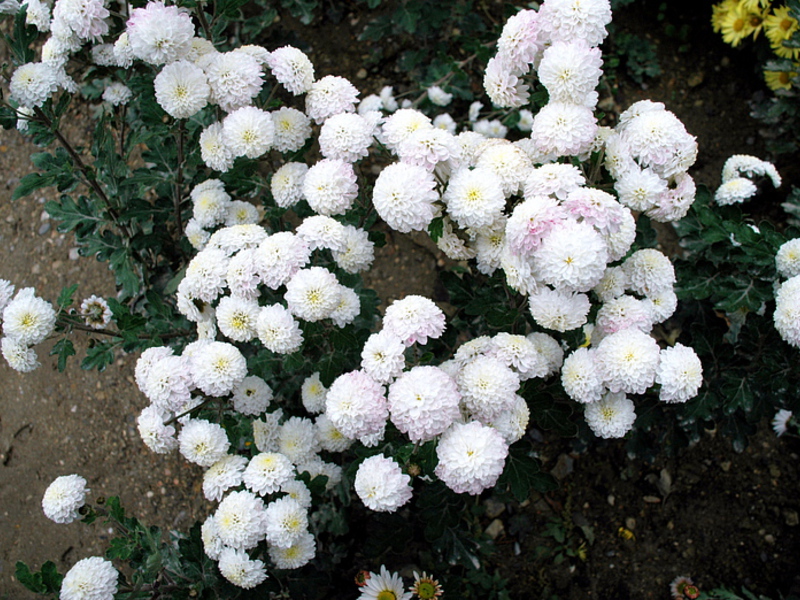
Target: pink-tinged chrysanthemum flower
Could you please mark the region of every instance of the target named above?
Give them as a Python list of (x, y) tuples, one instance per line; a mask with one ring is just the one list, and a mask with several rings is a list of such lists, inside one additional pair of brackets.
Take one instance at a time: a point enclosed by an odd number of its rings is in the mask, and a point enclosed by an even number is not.
[(184, 58), (188, 55), (195, 32), (191, 17), (187, 11), (174, 5), (168, 6), (158, 0), (149, 3), (143, 8), (134, 8), (127, 23), (128, 40), (132, 54), (137, 58), (154, 65), (160, 65)]
[(400, 376), (390, 385), (388, 399), (391, 420), (400, 431), (408, 436), (412, 442), (425, 442), (441, 434), (460, 416), (459, 403), (461, 397), (456, 382), (442, 370), (433, 366), (417, 366)]
[(464, 423), (455, 423), (444, 433), (437, 447), (438, 464), (434, 472), (449, 488), (458, 493), (480, 494), (483, 490), (494, 485), (503, 470), (508, 450), (508, 445), (499, 432), (495, 429), (477, 422)]
[(407, 347), (415, 343), (425, 344), (429, 338), (437, 338), (443, 333), (445, 326), (445, 315), (433, 301), (422, 296), (410, 295), (402, 299), (393, 302), (386, 310), (383, 321), (383, 330), (388, 332), (400, 339)]
[(392, 459), (380, 454), (368, 458), (361, 463), (355, 476), (354, 489), (359, 497), (369, 509), (379, 512), (394, 512), (409, 501), (412, 496), (412, 489), (410, 485), (410, 476), (403, 473), (399, 465)]

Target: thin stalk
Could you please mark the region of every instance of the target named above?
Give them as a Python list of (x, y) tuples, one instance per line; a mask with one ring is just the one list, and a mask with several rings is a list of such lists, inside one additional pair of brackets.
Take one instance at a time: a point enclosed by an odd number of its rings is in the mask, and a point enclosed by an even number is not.
[(125, 225), (119, 221), (119, 214), (89, 168), (69, 142), (43, 111), (39, 107), (35, 107), (34, 111), (37, 117), (51, 130), (72, 159), (74, 164), (81, 172), (86, 182), (94, 191), (104, 204), (109, 215), (114, 224), (125, 236), (128, 240), (132, 237), (130, 232)]
[(218, 399), (213, 397), (208, 397), (200, 404), (181, 413), (168, 420), (164, 425), (168, 426), (174, 423), (183, 417), (189, 415), (193, 412), (198, 411)]
[(204, 8), (205, 3), (201, 1), (197, 3), (197, 8), (196, 13), (199, 21), (207, 40), (213, 43), (214, 42), (211, 28), (207, 20), (205, 15)]

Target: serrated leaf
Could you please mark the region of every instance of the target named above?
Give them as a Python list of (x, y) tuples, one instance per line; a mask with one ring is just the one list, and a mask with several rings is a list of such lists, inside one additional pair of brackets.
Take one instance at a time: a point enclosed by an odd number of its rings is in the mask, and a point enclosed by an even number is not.
[(63, 288), (58, 298), (57, 303), (60, 308), (65, 308), (71, 305), (73, 301), (73, 296), (78, 288), (78, 284), (73, 284)]
[(25, 588), (35, 593), (42, 594), (48, 593), (42, 579), (41, 573), (33, 573), (27, 565), (21, 561), (16, 562), (15, 577)]
[(537, 481), (537, 476), (542, 474), (538, 460), (528, 455), (527, 451), (521, 448), (511, 447), (503, 471), (497, 483), (497, 487), (501, 489), (507, 487), (518, 502), (524, 502), (529, 496)]
[(12, 194), (12, 201), (14, 201), (24, 197), (30, 194), (35, 190), (52, 185), (55, 179), (51, 176), (44, 176), (38, 173), (30, 173), (21, 178), (20, 182)]
[(76, 354), (73, 343), (67, 338), (63, 338), (55, 343), (49, 355), (57, 355), (57, 367), (59, 371), (63, 373), (65, 371), (68, 358)]

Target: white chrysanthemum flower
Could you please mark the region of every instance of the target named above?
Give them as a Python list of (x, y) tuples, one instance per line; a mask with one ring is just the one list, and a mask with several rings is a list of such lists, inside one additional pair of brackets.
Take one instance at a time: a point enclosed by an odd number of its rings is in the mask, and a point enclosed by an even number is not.
[(238, 486), (242, 483), (244, 470), (248, 463), (246, 457), (235, 455), (225, 455), (206, 470), (203, 477), (203, 492), (207, 500), (217, 502), (221, 500), (227, 490)]
[(127, 31), (123, 31), (115, 41), (113, 49), (116, 63), (117, 66), (125, 69), (130, 68), (135, 57), (129, 41), (129, 37)]
[(382, 118), (383, 102), (379, 96), (375, 94), (370, 94), (360, 100), (356, 111), (359, 115), (366, 116), (370, 113), (378, 113)]
[(655, 206), (668, 188), (666, 181), (660, 177), (650, 168), (641, 169), (637, 166), (633, 166), (616, 181), (614, 186), (619, 195), (619, 201), (633, 210), (641, 212), (649, 210)]
[[(204, 38), (196, 36), (192, 38), (191, 44), (191, 48), (185, 59), (200, 66), (199, 62), (203, 61), (204, 57), (208, 58), (208, 55), (213, 55), (218, 53), (212, 42)], [(241, 52), (242, 48), (239, 49)]]
[(551, 102), (563, 102), (591, 107), (596, 105), (598, 96), (595, 90), (602, 74), (602, 60), (599, 48), (591, 47), (581, 40), (556, 41), (545, 50), (537, 70), (538, 77), (548, 91)]
[(261, 378), (257, 376), (247, 376), (238, 384), (233, 389), (232, 399), (234, 410), (242, 414), (249, 415), (258, 415), (264, 412), (273, 398), (273, 392), (269, 385)]
[(524, 198), (529, 199), (536, 197), (553, 195), (560, 200), (564, 200), (572, 192), (585, 185), (585, 179), (578, 168), (573, 165), (558, 163), (541, 165), (529, 171), (524, 183)]
[(310, 257), (310, 250), (306, 242), (301, 238), (289, 232), (278, 232), (263, 240), (256, 251), (256, 259), (258, 270), (264, 284), (274, 290), (288, 282), (308, 261)]
[(254, 547), (263, 540), (266, 533), (266, 508), (262, 500), (254, 494), (248, 491), (234, 491), (229, 494), (220, 502), (214, 517), (223, 543), (232, 548), (247, 550)]
[(611, 22), (611, 10), (609, 0), (550, 0), (543, 4), (539, 14), (538, 22), (551, 41), (570, 41), (578, 39), (582, 40), (590, 46), (599, 46), (607, 34), (605, 27)]
[(604, 439), (621, 438), (631, 429), (636, 418), (634, 403), (621, 392), (617, 393), (608, 392), (600, 400), (586, 405), (584, 416), (590, 428), (595, 435)]
[(321, 449), (330, 452), (343, 452), (349, 448), (352, 444), (353, 440), (347, 437), (339, 431), (327, 415), (323, 413), (319, 415), (315, 421), (316, 434)]
[(303, 532), (292, 544), (284, 548), (276, 546), (270, 546), (268, 549), (269, 555), (276, 568), (281, 569), (297, 569), (304, 566), (313, 559), (316, 554), (316, 546), (314, 536), (309, 532)]
[(232, 295), (252, 302), (256, 302), (261, 294), (258, 288), (261, 282), (259, 275), (255, 249), (246, 248), (239, 251), (231, 258), (226, 275), (226, 281)]
[(150, 64), (157, 65), (168, 63), (184, 58), (189, 54), (195, 31), (189, 12), (174, 5), (167, 6), (159, 0), (148, 3), (144, 8), (134, 8), (127, 23), (127, 32), (131, 53), (136, 57)]
[[(790, 278), (800, 274), (800, 238), (796, 238), (783, 243), (776, 254), (776, 267), (778, 274), (783, 277)], [(2, 302), (0, 302), (0, 307), (2, 306)]]
[(655, 382), (661, 385), (659, 400), (670, 403), (685, 402), (697, 395), (703, 380), (701, 361), (693, 349), (679, 343), (674, 346), (661, 350), (658, 368), (656, 375)]
[(253, 433), (254, 443), (257, 449), (261, 452), (276, 452), (278, 449), (278, 435), (280, 428), (280, 422), (283, 417), (283, 413), (282, 409), (278, 409), (272, 412), (263, 414), (260, 419), (253, 420)]
[(624, 262), (622, 266), (628, 279), (628, 289), (638, 294), (649, 296), (658, 292), (671, 289), (676, 281), (674, 268), (670, 260), (660, 251), (651, 248), (647, 248), (636, 251)]
[(521, 381), (535, 377), (545, 369), (545, 359), (539, 352), (536, 344), (522, 335), (500, 332), (493, 337), (487, 353), (498, 359), (518, 373)]
[(771, 425), (773, 430), (777, 436), (781, 436), (787, 431), (789, 423), (793, 418), (793, 412), (785, 409), (780, 409), (776, 414), (772, 421)]
[(527, 196), (525, 200), (516, 206), (505, 224), (505, 231), (509, 249), (516, 254), (527, 257), (539, 246), (544, 238), (567, 218), (566, 212), (553, 197), (543, 195)]
[(523, 9), (507, 19), (497, 43), (498, 49), (498, 54), (502, 55), (505, 61), (516, 71), (523, 73), (527, 71), (530, 64), (534, 63), (540, 50), (541, 45), (544, 40), (540, 39), (540, 28), (537, 11), (529, 9)]
[(503, 182), (495, 172), (487, 168), (480, 167), (473, 170), (467, 169), (460, 169), (453, 174), (448, 182), (448, 186), (442, 198), (447, 205), (448, 214), (460, 227), (478, 229), (491, 225), (499, 218), (505, 206), (505, 197), (503, 189)]
[(245, 551), (232, 548), (224, 548), (220, 553), (218, 564), (220, 572), (226, 580), (240, 588), (247, 589), (251, 589), (257, 586), (261, 583), (268, 577), (264, 564), (261, 560), (251, 559)]
[(654, 382), (660, 357), (658, 344), (652, 337), (636, 328), (630, 328), (605, 336), (596, 349), (595, 360), (606, 387), (611, 391), (638, 394), (644, 393)]
[(323, 124), (320, 130), (319, 139), (320, 151), (325, 158), (341, 160), (350, 163), (354, 162), (368, 155), (370, 146), (373, 140), (374, 124), (372, 120), (355, 113), (339, 113), (328, 118)]
[(305, 163), (295, 162), (289, 162), (280, 167), (274, 174), (271, 180), (270, 185), (271, 192), (277, 206), (283, 208), (287, 208), (292, 206), (303, 198), (303, 180), (309, 168)]
[(226, 455), (230, 446), (226, 432), (220, 425), (199, 419), (191, 419), (184, 424), (178, 437), (179, 447), (180, 452), (188, 461), (204, 467), (209, 467)]
[(520, 379), (518, 374), (500, 360), (492, 356), (478, 356), (463, 367), (458, 378), (458, 388), (461, 394), (463, 404), (472, 415), (482, 422), (487, 423), (495, 419), (504, 411), (510, 409), (514, 401), (514, 397), (520, 386)]
[(213, 396), (224, 396), (231, 392), (236, 385), (243, 380), (247, 373), (247, 365), (244, 357), (236, 346), (223, 342), (211, 342), (204, 347), (203, 352), (193, 357), (191, 364), (192, 377), (199, 388), (206, 394)]
[[(254, 250), (265, 240), (269, 237), (266, 231), (261, 227), (255, 224), (242, 224), (238, 225), (230, 225), (216, 231), (210, 238), (208, 242), (208, 247), (223, 251), (226, 256), (230, 257), (243, 250)], [(232, 202), (228, 209), (230, 210)]]
[(605, 243), (597, 232), (591, 225), (570, 220), (566, 220), (561, 222), (547, 234), (533, 254), (533, 263), (537, 279), (566, 291), (587, 292), (599, 283), (605, 271), (608, 256)]
[(243, 481), (246, 487), (253, 492), (262, 496), (272, 494), (280, 490), (283, 485), (294, 477), (294, 468), (291, 461), (283, 454), (275, 452), (262, 452), (251, 459), (243, 473)]
[(304, 463), (312, 459), (319, 450), (319, 441), (316, 436), (316, 430), (313, 423), (310, 419), (298, 417), (291, 417), (281, 425), (278, 434), (278, 451), (284, 455), (295, 465)]
[(225, 144), (235, 157), (244, 156), (252, 159), (260, 157), (270, 149), (274, 138), (274, 125), (271, 115), (267, 112), (252, 106), (244, 106), (229, 113), (224, 120), (222, 133)]
[(308, 528), (308, 517), (307, 510), (289, 496), (285, 496), (270, 503), (266, 509), (266, 518), (267, 522), (266, 535), (267, 542), (272, 546), (286, 548), (293, 545)]
[(201, 527), (201, 537), (205, 554), (214, 561), (219, 560), (222, 551), (226, 548), (220, 536), (218, 526), (214, 515), (212, 514), (204, 521)]
[(483, 490), (494, 485), (503, 470), (508, 450), (508, 446), (501, 434), (495, 429), (477, 422), (454, 423), (444, 434), (440, 440), (436, 450), (438, 461), (435, 473), (449, 488), (458, 493), (480, 494)]
[(317, 414), (323, 412), (325, 408), (325, 398), (327, 393), (327, 389), (322, 383), (319, 372), (316, 372), (305, 379), (301, 387), (301, 400), (304, 407), (310, 414)]
[(508, 247), (504, 248), (501, 256), (500, 267), (503, 271), (506, 277), (506, 281), (509, 286), (524, 295), (530, 295), (538, 289), (539, 283), (536, 281), (531, 262), (524, 256), (513, 253)]
[(330, 315), (332, 322), (338, 327), (342, 328), (352, 323), (361, 311), (360, 297), (354, 290), (348, 287), (339, 285), (340, 292), (338, 305)]
[(339, 159), (324, 159), (311, 167), (304, 176), (302, 186), (303, 194), (309, 205), (316, 213), (328, 216), (343, 214), (350, 208), (358, 193), (357, 179), (352, 165)]
[(445, 315), (432, 300), (418, 295), (410, 295), (400, 300), (396, 300), (386, 309), (383, 320), (383, 330), (397, 337), (407, 346), (417, 343), (423, 344), (427, 343), (428, 338), (438, 338), (445, 330)]
[(308, 473), (312, 482), (319, 476), (323, 476), (328, 479), (325, 485), (326, 491), (330, 491), (336, 487), (342, 481), (343, 469), (338, 465), (322, 461), (319, 456), (307, 462), (296, 466), (298, 473)]
[(314, 121), (319, 124), (334, 115), (345, 112), (355, 112), (355, 107), (359, 93), (353, 84), (343, 77), (328, 75), (313, 83), (306, 96), (306, 113)]
[(477, 252), (472, 248), (467, 245), (468, 240), (461, 237), (454, 231), (453, 224), (450, 218), (445, 215), (443, 222), (442, 234), (436, 242), (437, 246), (449, 259), (459, 261), (470, 260), (476, 257)]
[(0, 341), (0, 347), (3, 356), (11, 368), (19, 372), (26, 373), (31, 372), (41, 366), (38, 360), (36, 352), (25, 344), (8, 337), (3, 337)]
[(42, 508), (45, 515), (54, 522), (61, 524), (70, 523), (81, 518), (78, 510), (85, 504), (85, 497), (90, 491), (84, 478), (75, 474), (57, 477), (46, 489), (42, 499)]
[(236, 296), (225, 296), (220, 301), (216, 309), (216, 318), (221, 333), (231, 340), (242, 342), (249, 341), (256, 337), (256, 323), (260, 308), (257, 302)]
[(602, 278), (593, 290), (603, 303), (623, 295), (627, 287), (628, 281), (625, 273), (621, 266), (616, 266), (607, 268)]
[(528, 104), (530, 96), (528, 92), (529, 88), (520, 77), (520, 72), (514, 69), (514, 65), (504, 59), (503, 54), (499, 54), (489, 60), (484, 73), (483, 86), (493, 105), (500, 108), (518, 108)]
[(59, 600), (112, 600), (118, 591), (118, 582), (119, 574), (111, 562), (100, 557), (90, 557), (78, 561), (65, 575), (61, 583)]
[(641, 167), (649, 167), (662, 178), (667, 180), (688, 169), (695, 161), (697, 154), (697, 139), (689, 134), (682, 123), (671, 111), (663, 110), (647, 110), (633, 117), (623, 125), (621, 120), (617, 129), (630, 153), (637, 161)]
[(625, 208), (618, 215), (620, 219), (617, 225), (619, 229), (615, 232), (602, 232), (603, 238), (608, 249), (608, 263), (613, 262), (621, 259), (628, 253), (636, 237), (636, 221), (631, 213), (630, 209)]
[(354, 487), (357, 494), (367, 508), (379, 512), (394, 512), (400, 507), (406, 504), (412, 498), (412, 489), (410, 483), (410, 476), (403, 473), (399, 465), (392, 459), (380, 454), (368, 458), (361, 463), (355, 476)]
[(393, 229), (403, 233), (408, 233), (414, 230), (421, 231), (426, 229), (433, 219), (436, 212), (435, 202), (439, 199), (433, 174), (422, 167), (401, 162), (392, 164), (383, 169), (377, 178), (373, 190), (373, 204), (380, 217)]
[(676, 310), (678, 301), (676, 293), (673, 289), (669, 288), (652, 294), (648, 297), (643, 299), (643, 303), (650, 312), (650, 318), (652, 323), (662, 323), (672, 316)]
[(590, 108), (578, 105), (559, 102), (550, 102), (536, 114), (532, 128), (531, 137), (537, 149), (543, 154), (553, 154), (557, 156), (575, 156), (586, 152), (593, 142), (597, 129), (597, 122)]
[(645, 212), (646, 215), (654, 220), (665, 223), (677, 221), (683, 218), (688, 212), (696, 196), (696, 186), (692, 177), (687, 172), (681, 172), (673, 177), (673, 187), (669, 189), (664, 193), (655, 206)]
[(261, 66), (256, 58), (246, 53), (234, 51), (212, 55), (204, 69), (211, 89), (210, 101), (218, 105), (226, 112), (231, 112), (237, 109), (251, 104), (252, 99), (256, 97), (261, 90), (263, 73)]
[(545, 328), (561, 332), (572, 330), (582, 326), (586, 321), (590, 306), (589, 298), (584, 294), (578, 293), (569, 293), (551, 289), (546, 287), (542, 287), (529, 297), (529, 305), (530, 311), (536, 323)]
[(134, 372), (136, 384), (143, 393), (146, 388), (146, 383), (153, 366), (166, 357), (173, 356), (174, 352), (170, 347), (160, 346), (162, 347), (152, 347), (144, 350), (137, 361)]
[(259, 339), (265, 347), (273, 352), (281, 354), (289, 354), (299, 349), (303, 342), (303, 334), (291, 312), (279, 304), (261, 307), (256, 324), (256, 329)]
[(490, 120), (486, 119), (482, 119), (473, 123), (473, 131), (486, 138), (493, 139), (504, 139), (508, 133), (508, 128), (498, 119), (494, 119)]
[(495, 419), (488, 424), (501, 433), (506, 442), (510, 445), (520, 440), (525, 435), (530, 418), (530, 410), (524, 398), (517, 394), (513, 405), (509, 410), (502, 413)]
[(310, 119), (302, 112), (296, 109), (289, 107), (283, 107), (271, 113), (274, 126), (274, 140), (273, 144), (274, 148), (280, 152), (294, 152), (300, 150), (305, 144), (312, 134)]
[[(26, 24), (33, 25), (41, 32), (47, 32), (50, 30), (51, 16), (51, 10), (48, 4), (40, 0), (27, 0), (24, 4), (26, 7)], [(9, 9), (11, 8), (10, 3), (3, 3), (5, 9), (5, 4), (9, 4)], [(16, 7), (18, 11), (19, 6)], [(0, 12), (6, 12), (1, 10)]]
[(429, 441), (442, 433), (460, 416), (459, 405), (461, 398), (457, 384), (449, 375), (436, 366), (416, 366), (396, 379), (389, 388), (388, 401), (391, 420), (400, 431), (408, 436), (412, 442), (417, 443)]
[(626, 294), (619, 297), (606, 301), (599, 309), (595, 319), (598, 334), (604, 335), (616, 332), (630, 327), (634, 327), (646, 333), (650, 332), (653, 324), (651, 307), (642, 300)]
[(0, 315), (8, 304), (13, 296), (15, 287), (10, 281), (4, 279), (0, 279)]
[(396, 152), (402, 141), (414, 132), (421, 129), (429, 129), (433, 127), (431, 120), (419, 110), (404, 108), (387, 117), (383, 124), (379, 138), (392, 152)]
[(280, 491), (298, 502), (303, 508), (308, 509), (312, 506), (312, 495), (307, 485), (302, 480), (296, 479), (290, 479), (282, 484)]
[(405, 366), (405, 346), (401, 340), (389, 331), (382, 331), (373, 334), (368, 338), (361, 353), (361, 368), (378, 383), (387, 384), (402, 373)]
[(564, 357), (564, 352), (558, 341), (549, 335), (539, 332), (533, 332), (526, 336), (536, 347), (538, 352), (544, 359), (544, 363), (543, 370), (533, 376), (545, 378), (556, 373), (561, 369)]
[(94, 39), (98, 40), (104, 35), (108, 33), (109, 26), (107, 20), (111, 13), (106, 9), (104, 0), (60, 0), (53, 6), (53, 21), (51, 25), (54, 35), (62, 36), (67, 30), (82, 41)]
[(222, 172), (226, 172), (233, 166), (234, 160), (234, 155), (227, 146), (223, 134), (223, 124), (218, 122), (210, 125), (203, 130), (200, 136), (199, 142), (202, 161), (210, 168)]
[(44, 300), (34, 296), (34, 288), (24, 288), (19, 291), (14, 298), (7, 304), (2, 313), (3, 329), (5, 336), (21, 344), (29, 346), (41, 343), (54, 330), (56, 322), (56, 313), (51, 304)]
[(127, 104), (132, 97), (132, 92), (128, 87), (121, 83), (117, 82), (113, 82), (106, 87), (101, 98), (113, 106), (118, 106)]
[(308, 245), (311, 250), (323, 249), (327, 248), (333, 251), (340, 251), (344, 249), (345, 245), (345, 226), (331, 217), (320, 215), (314, 215), (304, 219), (302, 223), (296, 228), (296, 235), (303, 239)]
[(304, 320), (313, 322), (328, 318), (334, 310), (338, 307), (341, 294), (340, 287), (335, 275), (323, 267), (311, 267), (298, 271), (286, 284), (286, 292), (284, 296), (290, 312), (295, 316)]
[(343, 243), (341, 248), (337, 249), (332, 249), (332, 255), (334, 260), (340, 268), (349, 273), (357, 273), (369, 269), (374, 259), (374, 243), (369, 240), (368, 232), (362, 229), (349, 225), (345, 225), (343, 232)]
[(585, 404), (598, 401), (605, 390), (602, 379), (596, 366), (594, 358), (594, 351), (587, 348), (579, 348), (565, 359), (561, 371), (561, 380), (565, 391), (570, 398), (580, 403)]
[(788, 343), (796, 347), (800, 347), (800, 275), (789, 279), (780, 286), (775, 294), (776, 304), (773, 320), (776, 328), (782, 338)]
[(445, 163), (458, 152), (458, 145), (453, 135), (441, 129), (432, 127), (430, 128), (422, 128), (412, 132), (402, 140), (396, 149), (396, 153), (402, 162), (419, 166), (432, 171), (439, 165)]
[(428, 99), (434, 104), (441, 107), (447, 106), (453, 100), (453, 94), (445, 92), (440, 86), (435, 85), (429, 87), (427, 90)]
[(475, 249), (477, 266), (478, 271), (487, 275), (491, 275), (496, 269), (501, 267), (503, 254), (506, 244), (505, 228), (507, 219), (504, 216), (489, 228), (478, 231), (475, 240), (470, 243), (470, 246)]
[(9, 82), (10, 97), (23, 106), (32, 108), (41, 106), (56, 90), (58, 84), (55, 71), (50, 65), (40, 62), (36, 63), (26, 63), (15, 70)]
[(156, 99), (159, 105), (171, 116), (178, 119), (188, 118), (194, 115), (207, 105), (210, 92), (210, 88), (203, 70), (187, 60), (179, 60), (166, 65), (156, 77), (154, 81)]
[(153, 404), (166, 411), (174, 411), (190, 400), (191, 390), (194, 386), (189, 370), (189, 362), (186, 357), (166, 356), (152, 366), (147, 377), (144, 382), (143, 392)]
[(224, 220), (231, 201), (230, 195), (225, 191), (223, 183), (217, 179), (210, 179), (194, 187), (190, 194), (193, 204), (193, 217), (200, 227), (209, 228), (221, 224)]
[[(228, 208), (224, 224), (228, 228), (239, 225), (254, 225), (258, 223), (259, 219), (259, 214), (258, 210), (254, 205), (247, 201), (233, 200)], [(265, 232), (264, 237), (267, 237)]]
[(325, 412), (331, 420), (335, 427), (344, 435), (352, 439), (356, 439), (383, 432), (388, 416), (388, 408), (383, 387), (363, 371), (352, 371), (339, 376), (332, 384), (327, 393), (325, 402), (326, 406)]
[(443, 113), (435, 116), (432, 122), (434, 128), (440, 129), (445, 131), (452, 135), (456, 136), (457, 124), (451, 115), (447, 113)]
[(751, 180), (739, 177), (728, 181), (724, 183), (715, 191), (714, 198), (715, 202), (720, 206), (740, 203), (756, 195), (758, 190), (756, 185)]
[(476, 161), (476, 168), (486, 168), (492, 171), (500, 178), (504, 194), (508, 196), (518, 193), (532, 167), (532, 163), (526, 154), (518, 147), (505, 141), (494, 143), (488, 143), (481, 149)]
[(750, 178), (757, 176), (765, 176), (769, 177), (775, 187), (781, 186), (781, 178), (773, 164), (753, 156), (745, 155), (732, 155), (726, 161), (723, 167), (722, 174), (722, 179), (723, 183), (739, 177), (743, 174)]
[(267, 58), (267, 63), (274, 77), (290, 92), (295, 95), (303, 94), (310, 90), (314, 81), (314, 67), (308, 57), (301, 51), (291, 46), (286, 46), (272, 51)]

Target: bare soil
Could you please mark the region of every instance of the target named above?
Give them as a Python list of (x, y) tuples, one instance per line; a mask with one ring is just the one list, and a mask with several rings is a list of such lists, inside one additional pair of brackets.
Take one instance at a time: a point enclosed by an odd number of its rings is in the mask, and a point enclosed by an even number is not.
[[(704, 589), (723, 584), (775, 596), (796, 586), (800, 548), (798, 457), (800, 446), (796, 439), (777, 439), (766, 425), (743, 454), (735, 454), (728, 442), (710, 433), (696, 446), (650, 465), (627, 457), (622, 443), (602, 443), (579, 455), (563, 441), (543, 439), (540, 454), (562, 483), (561, 490), (497, 509), (487, 521), (500, 549), (487, 565), (508, 579), (512, 598), (539, 597), (666, 600), (669, 582), (678, 574), (691, 575)], [(175, 455), (165, 457), (151, 454), (138, 439), (134, 418), (147, 403), (134, 384), (132, 375), (136, 357), (123, 355), (103, 373), (81, 371), (73, 361), (65, 375), (55, 372), (46, 344), (38, 348), (43, 366), (33, 374), (21, 375), (0, 363), (0, 598), (30, 598), (13, 577), (15, 561), (22, 560), (35, 567), (52, 558), (63, 573), (80, 558), (103, 553), (111, 532), (102, 525), (56, 525), (44, 517), (39, 504), (45, 488), (57, 476), (77, 472), (88, 479), (93, 495), (120, 495), (130, 511), (147, 523), (184, 530), (211, 510), (200, 489), (201, 470)], [(709, 29), (707, 9), (674, 3), (665, 15), (666, 24), (689, 27), (684, 39), (668, 35), (656, 19), (659, 3), (649, 0), (635, 3), (615, 16), (618, 28), (644, 34), (656, 44), (664, 74), (643, 87), (620, 75), (607, 102), (618, 111), (643, 97), (665, 102), (698, 138), (701, 153), (693, 173), (697, 181), (715, 187), (724, 159), (737, 152), (765, 156), (755, 122), (748, 117), (747, 100), (762, 86), (754, 73), (752, 56), (723, 45)], [(113, 294), (113, 279), (104, 264), (76, 256), (72, 236), (60, 234), (42, 210), (50, 190), (12, 203), (9, 197), (20, 177), (30, 171), (29, 155), (37, 150), (16, 132), (0, 132), (0, 276), (54, 301), (63, 286), (79, 281), (78, 297)], [(359, 67), (372, 48), (354, 41), (369, 14), (362, 4), (348, 3), (335, 24), (324, 20), (307, 29), (285, 16), (274, 39), (261, 42), (271, 48), (288, 39), (311, 52), (318, 75), (339, 74), (350, 77), (365, 95), (389, 82)], [(380, 253), (369, 282), (386, 301), (412, 293), (436, 296), (435, 272), (445, 265), (436, 251), (422, 241), (394, 234)], [(584, 542), (583, 554), (555, 565), (553, 536), (543, 535), (554, 519), (567, 533), (568, 546), (578, 550)], [(797, 184), (797, 170), (786, 156), (777, 165)], [(67, 133), (86, 140), (79, 114)], [(368, 565), (352, 565), (353, 572)]]

